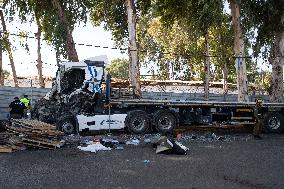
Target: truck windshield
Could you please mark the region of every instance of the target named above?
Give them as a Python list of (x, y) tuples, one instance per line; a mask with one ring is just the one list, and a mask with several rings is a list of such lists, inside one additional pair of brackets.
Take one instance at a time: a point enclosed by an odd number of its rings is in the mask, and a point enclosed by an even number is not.
[(72, 69), (67, 72), (65, 72), (62, 78), (61, 83), (61, 91), (62, 93), (67, 95), (71, 93), (75, 90), (83, 86), (83, 83), (85, 79), (85, 71), (81, 69)]

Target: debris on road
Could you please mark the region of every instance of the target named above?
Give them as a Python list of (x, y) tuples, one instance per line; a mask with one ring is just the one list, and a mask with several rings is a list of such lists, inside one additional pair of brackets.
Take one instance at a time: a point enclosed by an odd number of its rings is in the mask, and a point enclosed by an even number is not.
[(15, 138), (16, 137), (12, 138), (11, 133), (5, 132), (4, 133), (0, 133), (0, 153), (9, 153), (19, 150), (24, 149), (19, 146), (14, 145), (17, 143)]
[(113, 145), (118, 145), (119, 143), (119, 141), (118, 140), (110, 139), (102, 139), (101, 142), (103, 146), (104, 144), (104, 146), (113, 148), (115, 146)]
[(136, 146), (140, 144), (140, 140), (136, 138), (132, 138), (134, 139), (131, 139), (127, 141), (126, 142), (127, 145), (135, 145)]
[(109, 147), (107, 147), (103, 145), (99, 142), (90, 142), (90, 144), (84, 147), (85, 146), (78, 146), (78, 150), (79, 149), (83, 151), (93, 152), (96, 153), (98, 151), (107, 151), (112, 149)]
[[(6, 128), (9, 133), (8, 134), (9, 142), (6, 137), (6, 144), (1, 146), (4, 150), (13, 152), (21, 149), (25, 149), (25, 147), (33, 148), (46, 149), (52, 149), (59, 148), (64, 145), (64, 141), (59, 139), (65, 134), (63, 132), (57, 131), (55, 126), (49, 124), (34, 120), (22, 119), (12, 119), (10, 125), (6, 125)], [(10, 148), (11, 150), (6, 150)]]
[(150, 160), (143, 160), (143, 161), (145, 164), (150, 163)]
[(231, 139), (231, 137), (229, 136), (219, 136), (214, 133), (208, 132), (204, 134), (183, 134), (181, 137), (182, 140), (191, 141), (200, 141), (205, 142), (222, 141), (230, 141)]
[(124, 150), (124, 147), (120, 146), (118, 146), (114, 149), (119, 150)]
[(154, 141), (153, 142), (153, 143), (156, 148), (156, 152), (157, 154), (162, 153), (169, 154), (186, 155), (188, 150), (190, 149), (186, 147), (181, 143), (176, 141), (172, 138), (168, 138), (167, 136), (161, 136), (158, 140)]

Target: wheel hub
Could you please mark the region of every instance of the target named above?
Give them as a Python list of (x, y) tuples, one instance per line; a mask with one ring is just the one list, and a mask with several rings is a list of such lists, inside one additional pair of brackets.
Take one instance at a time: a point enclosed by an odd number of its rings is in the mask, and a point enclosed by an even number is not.
[(280, 126), (280, 120), (275, 117), (271, 117), (273, 118), (269, 119), (268, 124), (271, 129), (278, 129)]
[(172, 127), (172, 123), (170, 119), (166, 117), (164, 117), (160, 119), (158, 125), (159, 123), (159, 128), (166, 129), (170, 129)]
[(133, 120), (132, 125), (133, 123), (133, 128), (137, 130), (139, 130), (143, 129), (145, 124), (145, 120), (144, 120), (137, 118)]
[(67, 133), (72, 133), (74, 129), (74, 127), (72, 123), (67, 122), (62, 125), (62, 130)]

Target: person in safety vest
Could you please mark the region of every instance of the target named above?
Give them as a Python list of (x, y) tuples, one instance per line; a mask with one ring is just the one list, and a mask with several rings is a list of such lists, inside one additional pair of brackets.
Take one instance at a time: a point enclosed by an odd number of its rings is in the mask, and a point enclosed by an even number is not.
[(28, 99), (28, 95), (24, 95), (24, 98), (20, 99), (21, 102), (25, 105), (25, 109), (29, 109), (30, 107), (30, 100)]
[(28, 95), (24, 95), (24, 97), (19, 100), (24, 104), (25, 109), (24, 110), (24, 117), (27, 118), (28, 118), (28, 111), (30, 108), (30, 101), (28, 97)]

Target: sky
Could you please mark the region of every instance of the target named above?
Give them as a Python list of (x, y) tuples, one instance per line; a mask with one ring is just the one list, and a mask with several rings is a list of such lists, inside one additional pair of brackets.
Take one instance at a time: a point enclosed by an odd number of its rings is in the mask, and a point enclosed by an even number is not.
[[(10, 41), (14, 47), (14, 52), (13, 53), (16, 70), (18, 76), (37, 76), (36, 60), (37, 58), (37, 39), (21, 39), (20, 37), (10, 35)], [(82, 24), (78, 26), (74, 29), (73, 36), (75, 43), (82, 44), (89, 44), (101, 46), (106, 47), (114, 47), (114, 42), (112, 39), (111, 33), (109, 31), (105, 31), (102, 26), (97, 27), (93, 27), (91, 23), (87, 21), (86, 25)], [(127, 54), (122, 54), (120, 50), (101, 48), (91, 47), (79, 45), (76, 45), (77, 52), (79, 57), (79, 60), (83, 60), (92, 57), (100, 55), (107, 55), (109, 62), (116, 58), (128, 58)], [(55, 52), (51, 46), (47, 45), (45, 41), (42, 41), (42, 46), (41, 53), (42, 51), (43, 71), (43, 76), (49, 76), (54, 77), (57, 69)], [(14, 21), (10, 23), (7, 21), (7, 30), (14, 34), (19, 34), (20, 31), (24, 31), (28, 32), (28, 36), (34, 36), (34, 33), (36, 33), (37, 29), (36, 25), (34, 23), (30, 24), (31, 23), (22, 24), (18, 21)], [(3, 68), (11, 73), (11, 69), (9, 63), (8, 55), (5, 53), (3, 53)], [(19, 41), (25, 42), (23, 41), (27, 40), (29, 48), (29, 52), (26, 51), (24, 47), (21, 46)]]

